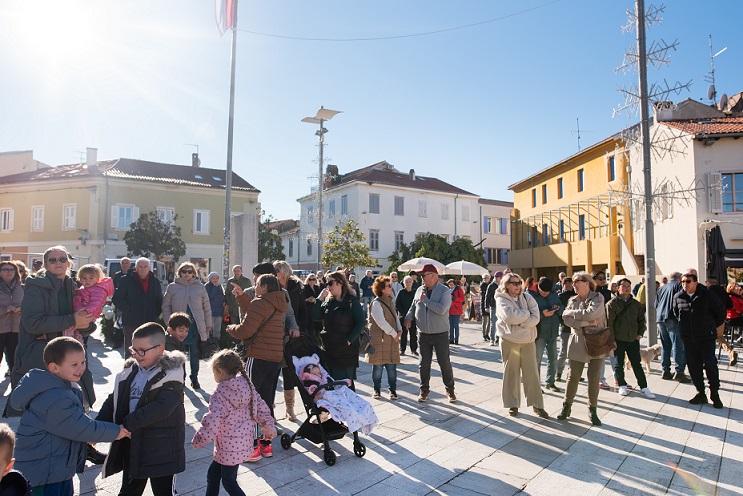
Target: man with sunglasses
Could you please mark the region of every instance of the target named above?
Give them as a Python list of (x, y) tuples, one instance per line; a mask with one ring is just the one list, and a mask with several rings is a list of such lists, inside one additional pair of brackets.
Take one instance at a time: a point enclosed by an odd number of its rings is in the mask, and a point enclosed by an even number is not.
[(430, 370), (434, 349), (440, 367), (449, 402), (453, 404), (457, 400), (454, 390), (454, 381), (453, 372), (450, 360), (449, 339), (449, 310), (452, 299), (450, 290), (446, 285), (439, 283), (437, 268), (431, 264), (426, 264), (421, 271), (423, 281), (423, 285), (417, 289), (412, 303), (405, 318), (405, 325), (408, 329), (415, 318), (419, 335), (419, 343), (420, 361), (419, 365), (420, 387), (419, 402), (426, 402), (429, 394)]
[(111, 300), (115, 306), (122, 314), (124, 341), (125, 358), (129, 358), (131, 354), (130, 349), (132, 342), (132, 335), (135, 329), (146, 323), (156, 321), (162, 311), (163, 294), (160, 282), (152, 273), (150, 261), (144, 257), (139, 257), (135, 263), (135, 269), (122, 277)]

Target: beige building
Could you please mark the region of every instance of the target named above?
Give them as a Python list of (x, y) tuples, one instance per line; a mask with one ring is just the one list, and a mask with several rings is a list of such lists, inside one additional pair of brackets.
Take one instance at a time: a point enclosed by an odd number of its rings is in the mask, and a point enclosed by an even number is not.
[[(122, 158), (111, 160), (97, 161), (97, 150), (89, 148), (86, 163), (52, 167), (34, 160), (32, 151), (0, 153), (0, 257), (23, 260), (30, 265), (48, 246), (63, 244), (78, 257), (77, 263), (101, 262), (108, 258), (119, 258), (127, 254), (124, 235), (140, 215), (154, 210), (165, 220), (174, 221), (182, 230), (182, 238), (186, 245), (186, 255), (179, 261), (195, 261), (203, 273), (215, 270), (221, 273), (224, 241), (225, 170), (200, 167), (197, 155), (192, 166), (169, 164)], [(257, 262), (257, 230), (260, 207), (258, 200), (259, 191), (233, 172), (231, 209), (233, 222), (230, 264), (239, 263), (249, 268)]]

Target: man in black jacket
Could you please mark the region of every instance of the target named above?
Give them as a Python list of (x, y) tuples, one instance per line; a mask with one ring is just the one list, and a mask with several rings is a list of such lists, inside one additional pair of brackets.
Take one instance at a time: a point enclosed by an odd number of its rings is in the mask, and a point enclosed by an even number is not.
[(122, 312), (125, 354), (125, 359), (131, 355), (130, 350), (132, 335), (135, 329), (145, 323), (156, 321), (162, 312), (163, 293), (159, 280), (152, 274), (150, 262), (147, 258), (141, 257), (136, 262), (134, 272), (128, 274), (121, 279), (118, 286), (115, 290), (112, 301), (116, 308)]
[(496, 315), (495, 291), (498, 289), (500, 281), (504, 273), (499, 271), (494, 274), (492, 282), (488, 286), (485, 296), (483, 298), (485, 303), (490, 309), (490, 346), (494, 346), (499, 342), (499, 338), (496, 334), (495, 330), (497, 318)]
[(490, 283), (491, 277), (489, 273), (485, 273), (482, 278), (482, 282), (480, 285), (481, 305), (482, 325), (482, 331), (483, 339), (485, 342), (489, 341), (490, 327), (490, 307), (487, 305), (486, 300), (487, 289)]
[[(562, 376), (567, 358), (567, 345), (571, 332), (571, 328), (565, 325), (561, 315), (559, 315), (560, 321), (560, 336), (561, 340), (560, 349), (558, 355), (556, 382), (563, 382)], [(566, 275), (562, 280), (561, 291), (558, 295), (564, 309), (571, 297), (576, 296), (573, 286), (572, 278)]]
[(725, 322), (726, 312), (723, 304), (717, 296), (702, 285), (698, 284), (697, 275), (692, 273), (685, 273), (681, 280), (683, 291), (677, 293), (674, 299), (673, 312), (679, 322), (680, 333), (683, 340), (688, 369), (692, 380), (698, 392), (696, 396), (689, 401), (692, 404), (704, 404), (709, 402), (705, 393), (703, 368), (706, 374), (710, 390), (710, 397), (715, 408), (723, 408), (719, 395), (720, 380), (715, 351), (718, 334), (717, 330)]

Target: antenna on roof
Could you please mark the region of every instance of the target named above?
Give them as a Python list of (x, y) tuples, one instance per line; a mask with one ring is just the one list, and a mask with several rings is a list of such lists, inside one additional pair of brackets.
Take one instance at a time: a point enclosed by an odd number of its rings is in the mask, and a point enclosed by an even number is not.
[[(576, 130), (571, 130), (571, 134), (576, 135), (577, 135), (577, 138), (578, 150), (580, 153), (581, 149), (580, 141), (581, 137), (581, 132), (579, 122), (579, 118), (576, 118), (576, 122), (577, 128)], [(592, 131), (585, 131), (584, 129), (584, 132), (594, 132)]]
[(192, 154), (192, 167), (198, 168), (201, 164), (201, 161), (199, 157), (199, 145), (197, 144), (189, 144), (187, 143), (183, 145), (186, 146), (193, 146), (196, 148), (196, 152)]
[[(712, 101), (713, 105), (716, 103), (716, 96), (717, 94), (715, 84), (715, 71), (714, 58), (726, 51), (727, 47), (724, 48), (716, 53), (713, 53), (712, 37), (710, 33), (709, 37), (710, 59), (711, 70), (708, 76), (705, 76), (705, 80), (711, 83), (708, 89), (707, 98)], [(720, 110), (721, 110), (725, 107), (721, 103)]]

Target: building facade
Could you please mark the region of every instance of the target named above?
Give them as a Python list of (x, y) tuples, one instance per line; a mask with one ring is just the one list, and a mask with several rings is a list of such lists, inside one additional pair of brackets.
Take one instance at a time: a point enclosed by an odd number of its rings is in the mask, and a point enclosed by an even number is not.
[(479, 242), (472, 241), (484, 250), (488, 269), (492, 273), (505, 270), (509, 265), (508, 259), (511, 248), (511, 225), (514, 203), (498, 200), (479, 198), (479, 202), (481, 228)]
[[(160, 217), (181, 227), (187, 253), (180, 261), (193, 260), (202, 272), (221, 271), (224, 247), (225, 170), (168, 164), (122, 158), (98, 162), (95, 149), (88, 149), (87, 163), (50, 167), (33, 160), (32, 152), (5, 153), (0, 157), (0, 183), (3, 192), (0, 196), (0, 256), (32, 263), (49, 246), (62, 244), (75, 254), (80, 264), (125, 256), (127, 252), (124, 235), (141, 213), (156, 211)], [(257, 262), (257, 220), (259, 211), (258, 190), (237, 175), (233, 173), (231, 210), (233, 217), (230, 262), (251, 266)]]

